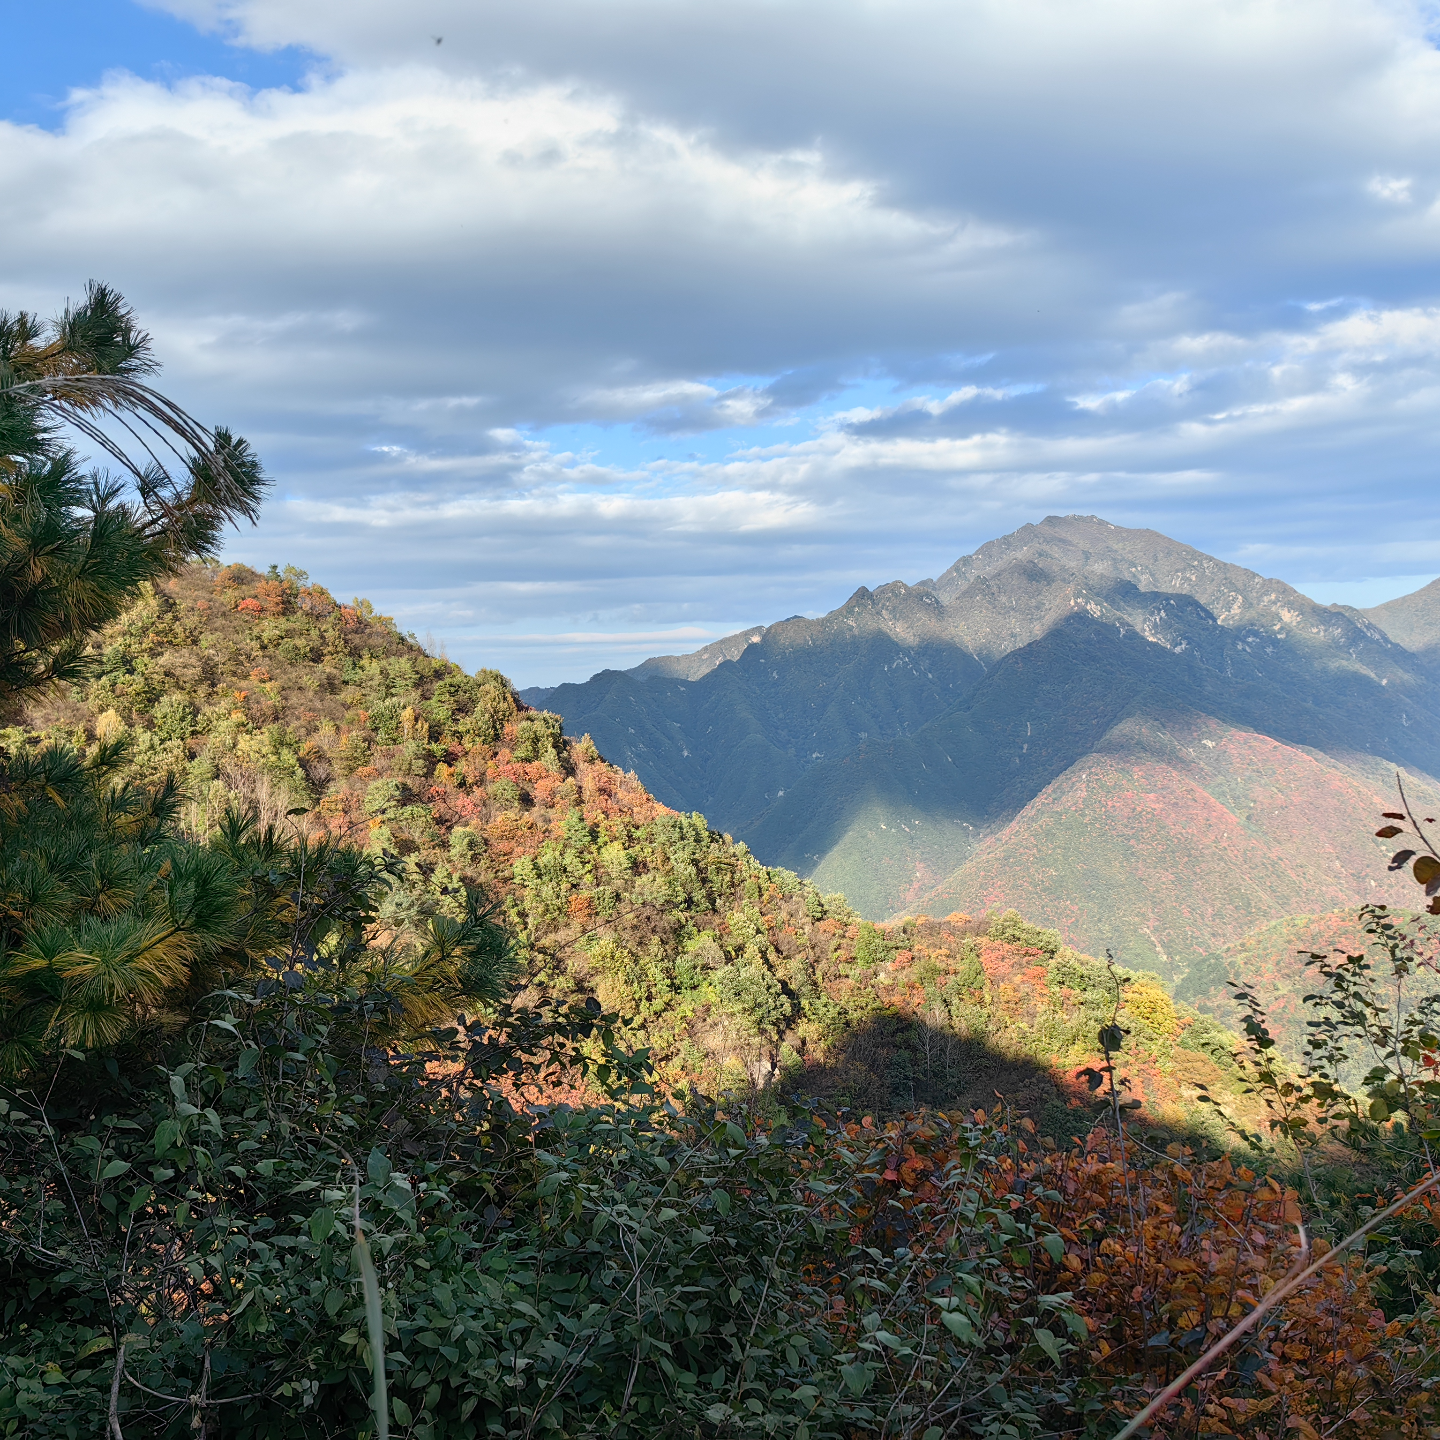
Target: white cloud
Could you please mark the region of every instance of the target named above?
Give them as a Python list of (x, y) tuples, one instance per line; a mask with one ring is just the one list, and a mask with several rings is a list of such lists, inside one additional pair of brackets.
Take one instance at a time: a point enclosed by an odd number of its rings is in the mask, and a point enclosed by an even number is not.
[(0, 124), (0, 184), (30, 201), (8, 215), (0, 304), (52, 309), (92, 274), (121, 286), (153, 329), (177, 399), (250, 435), (279, 482), (259, 535), (236, 538), (236, 555), (299, 562), (341, 591), (367, 591), (477, 665), (491, 634), (522, 681), (554, 681), (557, 649), (583, 668), (689, 626), (709, 634), (839, 602), (857, 584), (935, 573), (977, 542), (1052, 510), (1096, 510), (1240, 558), (1245, 551), (1340, 579), (1440, 566), (1440, 521), (1413, 507), (1431, 472), (1439, 388), (1440, 62), (1416, 10), (1385, 0), (1094, 0), (901, 0), (880, 9), (850, 0), (495, 0), (431, 0), (424, 14), (379, 0), (158, 0), (154, 4), (256, 46), (306, 45), (323, 59), (300, 90), (253, 93), (224, 80), (159, 86), (118, 74), (76, 99), (57, 134)]
[(1394, 204), (1406, 205), (1412, 202), (1413, 196), (1411, 192), (1413, 182), (1410, 177), (1377, 176), (1368, 181), (1367, 190), (1378, 199)]

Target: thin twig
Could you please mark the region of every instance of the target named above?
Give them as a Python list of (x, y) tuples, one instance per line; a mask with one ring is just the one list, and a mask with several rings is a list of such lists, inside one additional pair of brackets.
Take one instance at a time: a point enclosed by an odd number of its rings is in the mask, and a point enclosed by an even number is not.
[(1380, 1224), (1409, 1206), (1428, 1190), (1440, 1183), (1439, 1170), (1342, 1240), (1332, 1249), (1297, 1274), (1286, 1278), (1261, 1299), (1254, 1309), (1202, 1355), (1121, 1430), (1114, 1440), (1126, 1440), (1177, 1397), (1195, 1377), (1253, 1327), (1263, 1315), (1281, 1303), (1343, 1251), (1357, 1243)]
[(257, 1398), (264, 1398), (269, 1392), (264, 1390), (252, 1392), (237, 1396), (208, 1399), (204, 1393), (204, 1387), (208, 1383), (209, 1367), (209, 1358), (207, 1350), (206, 1366), (202, 1380), (202, 1392), (183, 1397), (168, 1395), (150, 1388), (137, 1380), (122, 1368), (123, 1378), (130, 1384), (150, 1395), (174, 1404), (204, 1407), (217, 1407), (225, 1404), (236, 1403)]

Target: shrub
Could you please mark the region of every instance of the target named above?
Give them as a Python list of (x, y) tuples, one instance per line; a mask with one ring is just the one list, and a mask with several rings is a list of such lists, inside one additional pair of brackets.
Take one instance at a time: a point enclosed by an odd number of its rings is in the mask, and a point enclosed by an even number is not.
[(184, 741), (197, 732), (197, 711), (193, 702), (187, 697), (173, 693), (163, 697), (156, 706), (153, 713), (154, 732), (161, 741), (176, 740)]
[(375, 816), (384, 816), (398, 807), (403, 796), (403, 788), (395, 779), (383, 778), (372, 782), (366, 789), (364, 801), (364, 809), (367, 814)]
[(554, 773), (569, 773), (570, 767), (568, 748), (563, 738), (561, 717), (542, 712), (528, 715), (518, 721), (512, 751), (515, 760), (522, 762), (541, 762)]
[(1062, 941), (1059, 932), (1035, 926), (1024, 920), (1017, 911), (1011, 909), (992, 919), (988, 931), (989, 938), (1040, 951), (1049, 959), (1053, 959), (1061, 947)]
[(889, 942), (871, 922), (863, 921), (859, 926), (854, 955), (857, 964), (868, 967), (887, 964), (899, 947)]
[(487, 795), (492, 804), (502, 810), (515, 810), (520, 808), (523, 803), (524, 797), (519, 785), (507, 778), (502, 778), (491, 783), (487, 788)]

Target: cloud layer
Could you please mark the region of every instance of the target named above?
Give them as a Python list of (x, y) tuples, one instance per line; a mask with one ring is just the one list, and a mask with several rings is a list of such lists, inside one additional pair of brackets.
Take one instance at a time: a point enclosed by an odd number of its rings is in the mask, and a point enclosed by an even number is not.
[(1418, 9), (1348, 0), (1073, 4), (646, 0), (433, 0), (423, 14), (379, 0), (172, 0), (156, 6), (253, 48), (301, 45), (326, 58), (300, 89), (253, 92), (221, 79), (157, 86), (118, 72), (73, 100), (58, 132), (0, 124), (0, 180), (31, 203), (9, 217), (0, 304), (50, 309), (92, 274), (121, 286), (154, 331), (177, 399), (250, 435), (280, 487), (258, 534), (236, 537), (234, 555), (299, 563), (340, 590), (364, 592), (471, 664), (501, 662), (521, 683), (552, 682), (840, 600), (857, 584), (932, 575), (983, 540), (1047, 513), (1082, 511), (1156, 528), (1291, 581), (1440, 573), (1440, 524), (1422, 498), (1432, 475), (1440, 365), (1440, 62)]

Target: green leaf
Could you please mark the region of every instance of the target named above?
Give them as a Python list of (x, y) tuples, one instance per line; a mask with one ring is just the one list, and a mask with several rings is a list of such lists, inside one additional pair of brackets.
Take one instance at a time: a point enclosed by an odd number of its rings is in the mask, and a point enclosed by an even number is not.
[(1048, 1357), (1058, 1366), (1061, 1362), (1061, 1353), (1059, 1343), (1054, 1334), (1047, 1328), (1037, 1328), (1034, 1332), (1035, 1338)]
[(105, 1334), (96, 1336), (86, 1343), (76, 1354), (76, 1359), (81, 1359), (100, 1351), (110, 1349), (113, 1344), (112, 1336)]
[(536, 1188), (536, 1193), (539, 1198), (545, 1198), (554, 1194), (561, 1186), (565, 1178), (564, 1171), (553, 1171), (541, 1178)]
[(964, 1344), (976, 1344), (979, 1338), (968, 1315), (963, 1310), (950, 1310), (941, 1313), (942, 1324), (958, 1339)]
[(841, 1375), (847, 1388), (856, 1396), (863, 1395), (871, 1384), (873, 1373), (869, 1366), (861, 1363), (841, 1365)]
[(715, 1208), (722, 1217), (729, 1216), (731, 1207), (731, 1199), (727, 1191), (720, 1189), (716, 1189), (713, 1194)]
[(1063, 1260), (1065, 1253), (1065, 1242), (1062, 1236), (1057, 1233), (1052, 1233), (1040, 1237), (1040, 1243), (1053, 1261), (1059, 1262)]
[(412, 1421), (412, 1413), (407, 1403), (397, 1397), (392, 1400), (391, 1406), (394, 1417), (398, 1423), (408, 1426)]
[(1382, 1122), (1389, 1118), (1390, 1110), (1384, 1099), (1376, 1098), (1370, 1102), (1368, 1113), (1371, 1119), (1378, 1122)]
[(115, 1159), (105, 1166), (99, 1177), (102, 1181), (112, 1179), (128, 1171), (131, 1167), (131, 1162)]
[(368, 1178), (372, 1184), (381, 1187), (386, 1185), (392, 1172), (392, 1166), (387, 1156), (377, 1148), (372, 1148), (367, 1159), (366, 1169)]
[(312, 1240), (319, 1244), (335, 1230), (336, 1218), (332, 1209), (327, 1206), (321, 1206), (309, 1217), (308, 1226)]

